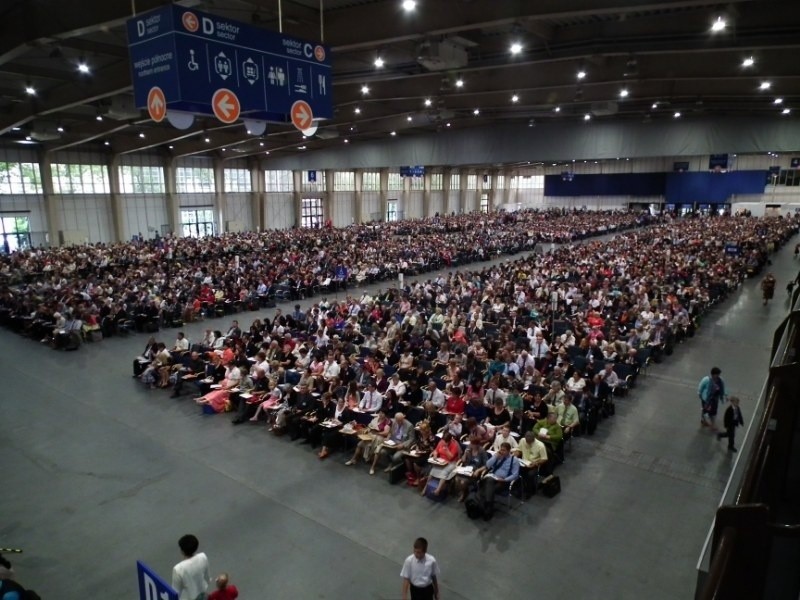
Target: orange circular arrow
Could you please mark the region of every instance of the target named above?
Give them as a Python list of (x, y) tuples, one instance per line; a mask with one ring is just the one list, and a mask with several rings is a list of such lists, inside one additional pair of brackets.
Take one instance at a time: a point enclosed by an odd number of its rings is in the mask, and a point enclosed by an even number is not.
[(166, 114), (166, 99), (162, 89), (156, 86), (148, 91), (147, 102), (147, 107), (149, 116), (154, 122), (158, 123), (162, 121)]
[(214, 93), (212, 97), (212, 108), (215, 115), (221, 122), (228, 124), (234, 123), (239, 118), (241, 109), (239, 100), (235, 93), (225, 88), (221, 88)]
[(292, 104), (290, 114), (292, 123), (294, 127), (301, 131), (308, 129), (312, 126), (313, 118), (313, 113), (311, 107), (306, 101), (298, 100)]

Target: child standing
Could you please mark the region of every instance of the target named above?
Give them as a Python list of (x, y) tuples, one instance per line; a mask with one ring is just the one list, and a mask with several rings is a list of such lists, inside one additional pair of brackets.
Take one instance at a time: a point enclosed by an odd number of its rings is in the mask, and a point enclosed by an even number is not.
[(729, 405), (724, 414), (723, 421), (726, 432), (717, 434), (717, 439), (728, 438), (728, 450), (731, 452), (737, 452), (734, 442), (735, 430), (737, 426), (743, 426), (744, 423), (741, 411), (739, 407), (739, 398), (732, 395), (729, 399)]
[(217, 589), (209, 595), (208, 600), (235, 600), (238, 596), (238, 590), (236, 586), (228, 583), (229, 577), (227, 573), (223, 573), (217, 577), (215, 581)]

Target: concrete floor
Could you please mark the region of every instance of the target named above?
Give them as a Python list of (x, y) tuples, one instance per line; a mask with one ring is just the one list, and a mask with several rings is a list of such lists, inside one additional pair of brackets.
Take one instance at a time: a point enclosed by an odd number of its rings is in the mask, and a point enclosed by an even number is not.
[[(796, 239), (772, 259), (779, 290), (771, 307), (762, 307), (756, 281), (747, 282), (740, 292), (706, 316), (696, 337), (679, 347), (663, 364), (653, 366), (630, 396), (618, 402), (617, 415), (603, 422), (594, 437), (577, 439), (559, 472), (564, 490), (555, 500), (537, 496), (513, 511), (501, 510), (491, 523), (469, 521), (459, 503), (432, 504), (403, 485), (389, 486), (383, 474), (370, 478), (362, 467), (346, 468), (341, 454), (321, 463), (308, 448), (268, 434), (262, 426), (231, 426), (226, 416), (203, 416), (188, 396), (172, 401), (164, 391), (149, 391), (131, 377), (131, 361), (147, 339), (142, 335), (84, 346), (79, 352), (59, 353), (0, 331), (0, 377), (7, 387), (2, 399), (0, 545), (25, 548), (15, 562), (19, 579), (48, 599), (135, 598), (137, 558), (168, 578), (179, 557), (177, 538), (188, 531), (197, 534), (215, 572), (227, 571), (247, 599), (399, 599), (399, 568), (415, 537), (425, 535), (442, 568), (443, 600), (519, 596), (521, 590), (550, 598), (630, 598), (690, 598), (693, 594), (696, 561), (733, 461), (724, 444), (698, 428), (696, 383), (714, 365), (721, 366), (730, 393), (739, 394), (746, 421), (764, 382), (772, 333), (786, 311), (782, 286), (798, 269), (790, 254)], [(189, 338), (199, 338), (203, 324), (186, 327)], [(259, 313), (242, 313), (238, 320), (247, 326)], [(160, 338), (171, 345), (176, 330), (166, 330)], [(211, 322), (226, 327), (228, 319)]]

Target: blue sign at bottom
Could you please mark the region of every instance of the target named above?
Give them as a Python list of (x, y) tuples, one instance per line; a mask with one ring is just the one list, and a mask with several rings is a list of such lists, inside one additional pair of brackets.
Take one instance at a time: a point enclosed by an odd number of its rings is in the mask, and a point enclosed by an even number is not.
[(139, 600), (179, 600), (179, 595), (172, 587), (163, 580), (151, 569), (141, 561), (137, 561), (137, 575), (139, 586)]

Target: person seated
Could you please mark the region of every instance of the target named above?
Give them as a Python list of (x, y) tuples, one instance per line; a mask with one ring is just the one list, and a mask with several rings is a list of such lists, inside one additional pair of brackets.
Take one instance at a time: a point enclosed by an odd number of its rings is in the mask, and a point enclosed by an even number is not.
[(303, 443), (309, 443), (313, 449), (318, 445), (323, 433), (323, 428), (319, 425), (333, 416), (335, 408), (334, 397), (331, 392), (326, 392), (322, 394), (320, 401), (306, 418), (302, 419), (300, 425), (300, 434), (304, 439)]
[(339, 397), (334, 408), (333, 415), (328, 421), (328, 425), (322, 433), (321, 441), (322, 446), (317, 458), (322, 460), (326, 459), (330, 454), (332, 449), (336, 447), (340, 444), (342, 435), (340, 431), (343, 424), (352, 422), (355, 416), (348, 404), (346, 397)]
[(429, 380), (426, 390), (423, 391), (423, 398), (425, 402), (430, 401), (435, 405), (437, 409), (443, 408), (446, 402), (446, 399), (443, 392), (437, 386), (436, 382), (433, 380)]
[(432, 465), (426, 476), (419, 481), (419, 486), (421, 490), (421, 495), (425, 495), (425, 489), (428, 479), (431, 478), (438, 480), (438, 484), (433, 493), (436, 496), (440, 495), (447, 483), (454, 477), (456, 467), (460, 457), (460, 446), (456, 440), (449, 431), (445, 431), (431, 455), (432, 458), (440, 461), (444, 461), (444, 465)]
[(511, 426), (512, 430), (517, 431), (520, 429), (522, 422), (522, 416), (524, 404), (521, 392), (522, 387), (520, 382), (516, 382), (509, 393), (506, 397), (506, 408), (511, 416)]
[(200, 397), (195, 399), (195, 402), (200, 405), (210, 405), (216, 413), (223, 412), (229, 406), (230, 394), (232, 389), (237, 388), (240, 382), (242, 375), (240, 368), (234, 363), (229, 363), (226, 368), (224, 379), (218, 384), (220, 389), (215, 389)]
[(385, 473), (390, 471), (403, 460), (403, 452), (413, 444), (415, 437), (415, 431), (413, 425), (405, 419), (405, 414), (398, 412), (392, 421), (385, 440), (375, 453), (370, 471), (370, 475), (374, 475), (376, 467), (381, 458), (386, 457), (390, 458), (389, 465), (384, 469)]
[(481, 445), (488, 444), (491, 440), (491, 436), (485, 427), (477, 422), (474, 418), (471, 417), (466, 420), (467, 435), (468, 439), (477, 439)]
[(488, 413), (481, 397), (473, 396), (468, 402), (465, 408), (464, 413), (465, 417), (468, 419), (472, 418), (478, 422), (483, 422), (487, 417)]
[(240, 398), (239, 404), (237, 408), (237, 415), (232, 421), (233, 424), (240, 424), (250, 420), (257, 420), (256, 415), (260, 406), (267, 397), (269, 390), (269, 380), (264, 370), (260, 367), (256, 367), (254, 374), (243, 378), (243, 381), (250, 381), (247, 397)]
[(421, 421), (417, 427), (416, 441), (410, 450), (414, 455), (409, 454), (405, 459), (407, 474), (408, 485), (417, 486), (420, 477), (427, 465), (428, 456), (435, 449), (438, 440), (427, 421)]
[(156, 353), (153, 360), (142, 373), (141, 380), (152, 389), (155, 389), (157, 385), (160, 387), (166, 387), (168, 377), (168, 373), (166, 378), (162, 376), (161, 369), (169, 367), (172, 361), (172, 357), (164, 343), (158, 343)]
[(463, 414), (457, 412), (448, 423), (444, 427), (441, 432), (449, 431), (452, 435), (458, 439), (460, 439), (463, 433), (464, 428), (463, 423)]
[(178, 365), (178, 369), (175, 373), (175, 378), (171, 397), (175, 398), (180, 397), (184, 383), (190, 383), (201, 377), (205, 366), (201, 356), (198, 352), (192, 352), (182, 357)]
[(529, 490), (535, 491), (535, 486), (529, 484), (535, 482), (535, 475), (546, 475), (546, 466), (548, 462), (547, 450), (543, 442), (537, 438), (533, 431), (528, 431), (519, 443), (517, 449), (513, 451), (516, 456), (528, 463), (523, 472), (526, 476), (527, 481), (525, 483)]
[(377, 413), (369, 424), (365, 433), (357, 445), (353, 457), (344, 464), (350, 466), (356, 464), (363, 455), (364, 463), (368, 463), (372, 458), (373, 453), (382, 445), (388, 433), (391, 422), (387, 415), (382, 409), (378, 409)]
[(361, 401), (359, 402), (358, 409), (363, 412), (374, 413), (382, 408), (383, 398), (376, 388), (376, 383), (374, 380), (370, 380), (367, 387), (367, 390), (363, 393)]
[(580, 394), (586, 385), (586, 382), (583, 377), (581, 373), (576, 369), (568, 380), (566, 386), (567, 391), (576, 394)]
[(558, 424), (562, 427), (564, 440), (569, 439), (572, 435), (580, 426), (580, 419), (578, 411), (572, 400), (572, 396), (568, 393), (564, 399), (564, 403), (556, 408), (557, 418)]
[[(152, 361), (159, 350), (155, 337), (150, 337), (147, 342), (143, 352), (133, 362), (133, 377), (140, 377), (147, 367)], [(59, 315), (62, 320), (64, 318)]]
[(503, 425), (497, 430), (491, 450), (494, 452), (498, 452), (500, 447), (503, 443), (509, 444), (512, 451), (517, 449), (518, 443), (514, 436), (511, 433), (510, 425)]
[(488, 454), (483, 447), (481, 441), (477, 438), (471, 438), (458, 463), (458, 467), (472, 468), (472, 475), (458, 475), (456, 478), (456, 487), (459, 491), (459, 502), (464, 502), (470, 487), (476, 484), (479, 480), (477, 473), (481, 468), (485, 466), (489, 458)]
[(550, 390), (546, 393), (544, 397), (544, 401), (551, 406), (556, 406), (562, 403), (565, 393), (559, 381), (553, 381), (550, 386)]
[(486, 421), (491, 427), (495, 429), (505, 427), (510, 427), (511, 420), (511, 416), (509, 412), (505, 407), (502, 399), (498, 397), (494, 399), (494, 405), (490, 409)]
[(547, 415), (547, 417), (536, 422), (534, 429), (537, 438), (544, 443), (548, 451), (548, 457), (551, 458), (554, 454), (558, 457), (563, 440), (563, 432), (562, 428), (558, 422), (558, 415), (555, 408), (551, 408)]
[(174, 355), (180, 355), (189, 350), (189, 340), (185, 336), (184, 332), (178, 332), (176, 341), (170, 352)]
[(604, 366), (604, 369), (596, 375), (610, 390), (613, 394), (615, 390), (620, 383), (620, 379), (616, 372), (613, 370), (614, 364), (608, 361)]
[(466, 407), (466, 402), (458, 391), (454, 389), (454, 393), (447, 398), (444, 409), (447, 414), (462, 414)]
[(482, 501), (484, 520), (490, 520), (494, 512), (494, 498), (498, 489), (508, 489), (513, 482), (519, 477), (520, 464), (518, 459), (511, 454), (511, 446), (507, 443), (503, 443), (497, 453), (488, 460), (485, 466), (478, 469), (476, 476), (480, 477), (479, 492)]
[(290, 408), (285, 414), (285, 424), (286, 430), (292, 441), (298, 440), (301, 432), (300, 427), (303, 418), (310, 416), (315, 407), (316, 401), (307, 383), (301, 383), (297, 391), (292, 390), (289, 401)]

